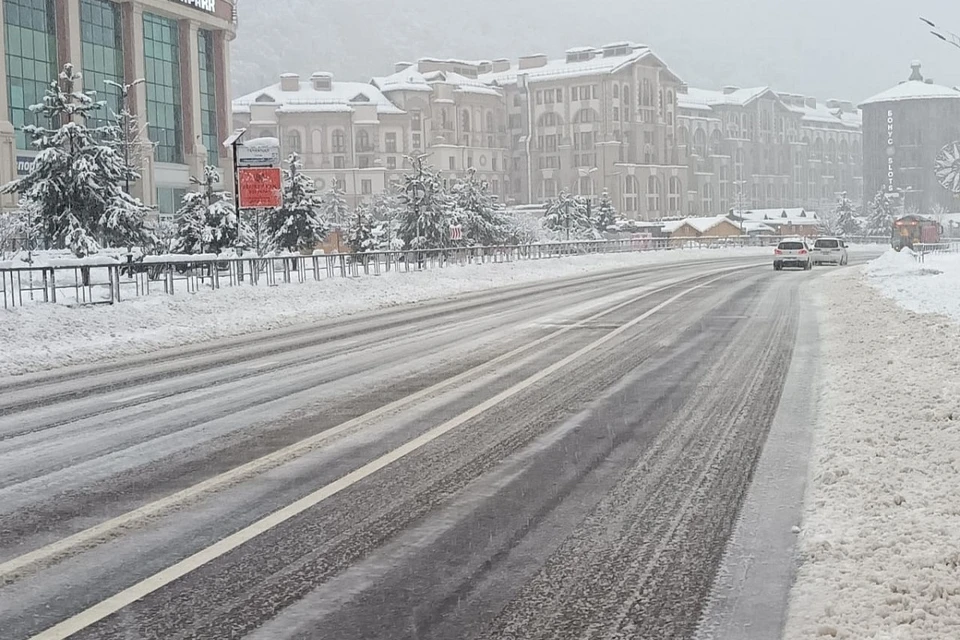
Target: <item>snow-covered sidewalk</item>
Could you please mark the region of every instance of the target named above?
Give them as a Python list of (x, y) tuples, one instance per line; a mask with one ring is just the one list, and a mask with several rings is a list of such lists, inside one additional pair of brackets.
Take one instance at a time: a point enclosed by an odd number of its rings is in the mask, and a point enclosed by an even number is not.
[(355, 313), (494, 288), (652, 264), (664, 264), (740, 256), (769, 256), (770, 248), (739, 248), (612, 254), (497, 264), (475, 265), (412, 273), (396, 273), (353, 279), (335, 279), (287, 285), (231, 288), (170, 296), (160, 294), (105, 307), (73, 308), (52, 304), (37, 304), (7, 312), (0, 310), (0, 376), (13, 375), (99, 360), (327, 319)]
[(822, 378), (810, 481), (800, 542), (800, 565), (784, 640), (807, 640), (820, 637), (928, 640), (960, 638), (960, 323), (960, 261), (954, 256), (936, 257), (919, 266), (909, 254), (887, 254), (863, 270), (850, 270), (819, 279), (814, 299), (820, 319)]

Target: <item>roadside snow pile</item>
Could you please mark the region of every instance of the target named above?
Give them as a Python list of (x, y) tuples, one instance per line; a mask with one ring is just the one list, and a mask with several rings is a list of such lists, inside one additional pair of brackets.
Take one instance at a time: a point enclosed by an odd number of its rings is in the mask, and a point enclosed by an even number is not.
[(730, 257), (768, 256), (770, 248), (748, 249), (696, 250), (598, 255), (536, 261), (465, 266), (415, 273), (396, 273), (353, 279), (335, 279), (291, 285), (227, 288), (195, 294), (159, 295), (127, 301), (112, 307), (71, 308), (52, 304), (41, 304), (0, 313), (0, 377), (83, 363), (299, 324), (398, 305), (506, 286), (645, 265), (674, 263)]
[(939, 313), (960, 320), (960, 254), (928, 254), (923, 263), (918, 262), (913, 252), (906, 250), (899, 253), (891, 250), (865, 267), (864, 271), (870, 284), (905, 308), (919, 313)]
[[(816, 300), (821, 321), (822, 376), (819, 411), (804, 524), (800, 541), (801, 562), (784, 640), (808, 640), (812, 638), (941, 639), (960, 637), (960, 359), (960, 325), (938, 315), (918, 315), (877, 294), (856, 271), (823, 278)], [(898, 279), (913, 281), (913, 287), (948, 277), (917, 274), (922, 268), (892, 255), (871, 266), (869, 280), (887, 293), (897, 290), (889, 285)], [(946, 269), (950, 261), (937, 261), (938, 267)]]

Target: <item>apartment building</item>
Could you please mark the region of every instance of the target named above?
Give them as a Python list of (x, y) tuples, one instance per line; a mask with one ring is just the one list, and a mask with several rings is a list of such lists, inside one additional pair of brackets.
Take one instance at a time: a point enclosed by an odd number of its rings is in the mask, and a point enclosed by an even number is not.
[[(229, 172), (229, 156), (220, 145), (230, 128), (229, 43), (236, 35), (236, 0), (1, 0), (0, 5), (0, 50), (0, 160), (0, 184), (27, 172), (36, 153), (22, 129), (25, 124), (34, 124), (39, 116), (30, 111), (30, 105), (40, 103), (50, 82), (56, 78), (63, 64), (71, 61), (82, 74), (82, 90), (92, 91), (113, 110), (120, 110), (120, 95), (107, 81), (123, 84), (142, 79), (146, 82), (132, 90), (129, 108), (150, 124), (146, 135), (156, 146), (142, 169), (143, 179), (133, 188), (146, 204), (157, 205), (162, 214), (172, 214), (181, 196), (190, 186), (190, 178), (202, 176), (204, 164), (221, 165)], [(15, 204), (8, 196), (2, 204)]]
[(365, 83), (335, 81), (332, 74), (318, 71), (305, 81), (296, 74), (284, 74), (278, 83), (236, 99), (233, 103), (235, 126), (248, 128), (254, 137), (279, 137), (283, 157), (296, 150), (303, 157), (305, 173), (311, 176), (322, 191), (338, 181), (352, 206), (369, 199), (403, 176), (408, 156), (425, 152), (447, 181), (464, 176), (471, 167), (488, 182), (493, 193), (504, 197), (506, 188), (505, 117), (502, 92), (478, 81), (479, 63), (450, 60), (423, 59), (415, 63), (398, 63), (394, 74)]
[(747, 88), (728, 86), (719, 91), (684, 87), (680, 89), (678, 102), (679, 144), (687, 160), (689, 189), (686, 195), (686, 213), (693, 215), (711, 215), (735, 208), (786, 208), (801, 207), (813, 211), (834, 207), (840, 192), (847, 192), (851, 199), (860, 198), (862, 193), (861, 157), (861, 123), (859, 111), (850, 103), (833, 100), (822, 103), (811, 97), (776, 92), (767, 87)]
[(676, 137), (677, 94), (682, 82), (647, 46), (622, 41), (601, 47), (579, 47), (568, 50), (563, 58), (552, 60), (541, 54), (522, 57), (515, 66), (503, 58), (489, 64), (489, 72), (480, 74), (480, 80), (505, 92), (509, 141), (510, 189), (508, 198), (518, 202), (541, 202), (565, 191), (594, 198), (607, 190), (619, 210), (629, 217), (656, 218), (682, 212), (683, 195), (687, 188), (687, 170)]
[(302, 157), (305, 174), (310, 176), (321, 190), (331, 188), (336, 180), (352, 206), (384, 190), (390, 181), (400, 179), (404, 154), (410, 150), (411, 124), (409, 114), (394, 104), (378, 89), (370, 83), (335, 81), (331, 73), (317, 72), (304, 81), (298, 74), (283, 74), (278, 83), (238, 98), (233, 101), (234, 125), (249, 129), (248, 137), (275, 137), (281, 141), (281, 156), (284, 160), (294, 151)]

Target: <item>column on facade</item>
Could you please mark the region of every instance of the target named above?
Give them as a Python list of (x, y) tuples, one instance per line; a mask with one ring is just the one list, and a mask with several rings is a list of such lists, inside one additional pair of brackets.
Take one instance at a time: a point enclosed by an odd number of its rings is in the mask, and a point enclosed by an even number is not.
[[(66, 63), (72, 63), (78, 73), (82, 67), (82, 49), (79, 0), (56, 0), (55, 8), (59, 66), (61, 67)], [(75, 88), (79, 90), (83, 89), (82, 78)]]
[(199, 47), (198, 37), (199, 25), (195, 20), (179, 20), (181, 93), (183, 128), (184, 162), (189, 168), (191, 175), (195, 177), (202, 177), (207, 161), (207, 151), (201, 140), (202, 132), (202, 118), (199, 106), (201, 101), (200, 96)]
[[(230, 51), (227, 33), (223, 31), (216, 31), (214, 35), (214, 59), (216, 81), (217, 139), (221, 141), (225, 140), (233, 130), (232, 119), (230, 77)], [(221, 166), (226, 169), (225, 174), (232, 174), (232, 156), (221, 145), (217, 152), (221, 160)]]

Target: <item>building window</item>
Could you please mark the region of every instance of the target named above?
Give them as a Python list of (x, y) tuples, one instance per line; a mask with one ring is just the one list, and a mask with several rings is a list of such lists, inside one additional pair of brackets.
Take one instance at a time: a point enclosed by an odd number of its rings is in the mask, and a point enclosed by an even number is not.
[(341, 154), (346, 152), (346, 140), (344, 131), (340, 129), (335, 129), (331, 135), (331, 148), (334, 154)]
[(713, 184), (707, 182), (702, 185), (701, 193), (702, 197), (702, 212), (708, 215), (713, 213)]
[(668, 211), (671, 213), (676, 213), (680, 211), (681, 205), (681, 194), (682, 188), (680, 179), (674, 176), (669, 179), (668, 186)]
[(624, 210), (627, 212), (636, 212), (638, 209), (638, 186), (636, 178), (632, 176), (626, 176), (624, 180)]
[(181, 98), (179, 50), (179, 26), (177, 21), (148, 13), (143, 13), (143, 20), (148, 130), (150, 138), (156, 145), (155, 157), (158, 162), (183, 163), (182, 103)]
[(372, 195), (373, 191), (372, 186), (372, 180), (367, 179), (363, 179), (361, 182), (361, 195)]
[(302, 138), (300, 132), (296, 130), (289, 130), (287, 136), (286, 143), (287, 151), (289, 152), (302, 153)]
[(213, 32), (201, 28), (198, 32), (198, 49), (200, 84), (200, 104), (202, 141), (208, 152), (208, 164), (219, 167), (219, 160), (220, 138), (217, 114), (217, 105), (214, 38)]
[(110, 112), (119, 112), (123, 109), (121, 93), (116, 87), (109, 85), (107, 81), (119, 84), (124, 83), (124, 68), (121, 35), (121, 21), (119, 5), (105, 0), (81, 0), (80, 23), (83, 83), (85, 92), (95, 91), (97, 100), (105, 100), (108, 106), (92, 113), (89, 122), (90, 126), (102, 126), (108, 123)]
[(422, 129), (421, 111), (415, 110), (411, 112), (411, 125), (413, 129), (417, 131), (421, 131)]
[(38, 124), (38, 117), (30, 112), (30, 106), (41, 102), (51, 81), (58, 76), (54, 4), (54, 0), (3, 0), (7, 75), (7, 84), (10, 119), (16, 131), (16, 144), (18, 149), (29, 149), (28, 136), (21, 130), (24, 125)]
[(187, 193), (186, 189), (181, 188), (161, 187), (157, 187), (156, 191), (157, 195), (157, 209), (160, 221), (165, 222), (173, 221), (176, 213), (180, 208), (183, 198)]
[(389, 132), (385, 134), (385, 151), (388, 153), (397, 153), (397, 134), (393, 132)]
[(396, 169), (397, 166), (396, 157), (391, 156), (387, 158), (387, 168), (391, 170)]
[(358, 168), (363, 169), (367, 169), (372, 167), (370, 156), (363, 155), (358, 158)]
[(418, 150), (422, 149), (422, 144), (421, 140), (422, 140), (421, 134), (416, 133), (412, 135), (412, 143), (413, 149)]
[(450, 170), (455, 170), (456, 166), (455, 157), (452, 156), (448, 158), (448, 165)]
[(345, 168), (345, 157), (339, 155), (334, 157), (334, 169), (341, 169)]
[(522, 124), (521, 115), (519, 114), (510, 114), (508, 117), (508, 128), (513, 129), (517, 129), (521, 128)]
[(498, 169), (498, 160), (497, 156), (493, 156), (491, 160), (491, 167), (492, 171), (497, 171)]
[(651, 175), (648, 179), (647, 188), (647, 207), (649, 212), (659, 213), (661, 209), (661, 184), (659, 179), (655, 176)]
[(356, 134), (355, 141), (355, 150), (358, 152), (368, 152), (372, 150), (369, 133), (365, 130), (360, 129)]
[(461, 113), (461, 130), (467, 132), (471, 131), (471, 123), (470, 112), (467, 110), (463, 110)]
[(558, 88), (555, 92), (556, 94), (556, 103), (562, 103), (563, 101), (563, 89)]

